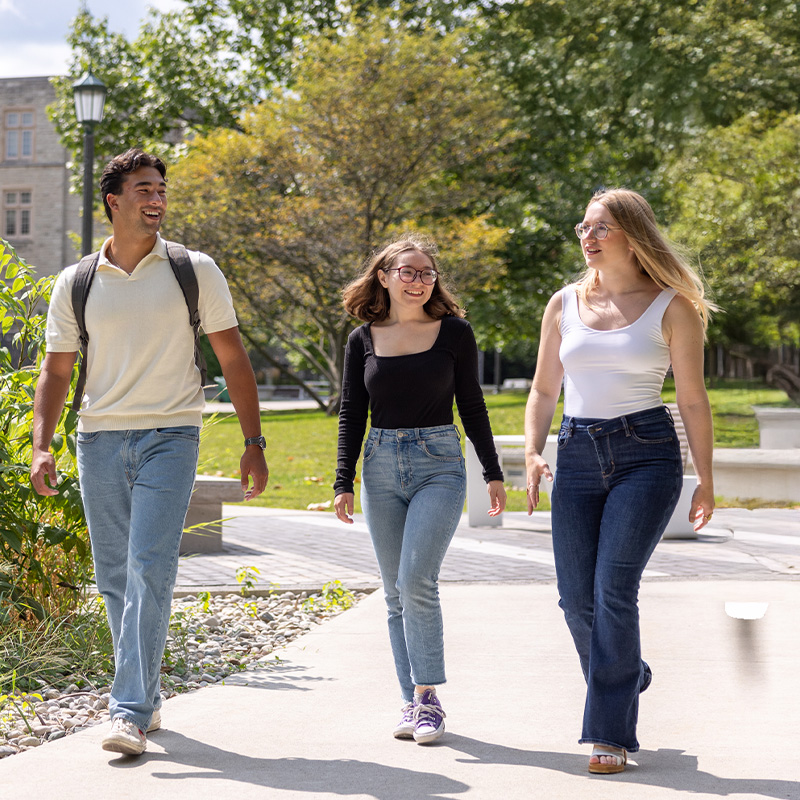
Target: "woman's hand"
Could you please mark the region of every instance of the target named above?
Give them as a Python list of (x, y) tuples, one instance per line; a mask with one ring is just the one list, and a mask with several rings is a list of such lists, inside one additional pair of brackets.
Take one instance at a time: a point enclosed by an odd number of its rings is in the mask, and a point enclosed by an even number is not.
[(527, 470), (527, 483), (526, 481), (528, 512), (529, 516), (536, 509), (539, 503), (539, 487), (541, 479), (543, 478), (551, 482), (553, 481), (553, 475), (548, 464), (541, 455), (536, 454), (529, 459)]
[(354, 510), (354, 493), (341, 493), (335, 497), (334, 503), (334, 507), (336, 515), (340, 520), (348, 524), (354, 524), (353, 516)]
[(712, 517), (715, 506), (713, 488), (708, 488), (705, 484), (700, 484), (694, 491), (690, 508), (689, 520), (693, 525), (693, 530), (697, 532), (708, 524)]
[(498, 480), (494, 480), (486, 484), (490, 499), (490, 505), (489, 516), (493, 517), (502, 513), (506, 505), (506, 492), (502, 481)]

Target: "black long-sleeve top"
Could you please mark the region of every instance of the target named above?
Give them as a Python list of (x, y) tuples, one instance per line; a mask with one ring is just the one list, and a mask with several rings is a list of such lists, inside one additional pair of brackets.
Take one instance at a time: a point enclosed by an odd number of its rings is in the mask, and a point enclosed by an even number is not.
[(385, 429), (418, 428), (452, 424), (454, 397), (466, 433), (473, 444), (482, 466), (484, 481), (503, 480), (485, 403), (478, 378), (478, 350), (471, 327), (465, 320), (452, 316), (442, 318), (438, 337), (429, 350), (416, 354), (385, 357), (374, 355), (369, 322), (351, 332), (346, 347), (339, 426), (338, 459), (334, 489), (336, 495), (353, 492), (355, 474), (369, 412), (372, 426)]

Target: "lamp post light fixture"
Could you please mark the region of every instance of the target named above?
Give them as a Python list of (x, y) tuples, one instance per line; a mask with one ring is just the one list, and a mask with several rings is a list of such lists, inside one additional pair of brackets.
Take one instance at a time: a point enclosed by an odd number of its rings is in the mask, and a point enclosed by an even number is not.
[(83, 164), (84, 168), (83, 187), (82, 256), (89, 254), (92, 249), (93, 187), (94, 147), (94, 126), (102, 121), (107, 88), (103, 82), (91, 73), (91, 68), (83, 77), (73, 84), (73, 96), (77, 121), (84, 126)]

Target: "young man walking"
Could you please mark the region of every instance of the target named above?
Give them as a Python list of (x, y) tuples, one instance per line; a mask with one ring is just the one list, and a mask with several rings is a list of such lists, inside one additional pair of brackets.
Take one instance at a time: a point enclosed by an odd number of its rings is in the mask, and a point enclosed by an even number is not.
[[(113, 637), (116, 668), (110, 699), (111, 732), (103, 741), (103, 749), (137, 756), (146, 749), (146, 734), (161, 725), (160, 669), (166, 639), (181, 536), (195, 478), (204, 397), (194, 351), (194, 334), (184, 297), (159, 231), (167, 209), (166, 165), (158, 158), (134, 148), (112, 159), (103, 172), (99, 188), (114, 233), (102, 246), (86, 302), (85, 323), (88, 336), (86, 383), (78, 430), (78, 469), (94, 558), (97, 587), (103, 596)], [(268, 479), (255, 378), (239, 332), (227, 282), (211, 257), (192, 251), (189, 256), (199, 287), (198, 315), (220, 364), (246, 441), (240, 464), (244, 499), (253, 499), (265, 489)], [(39, 495), (56, 495), (57, 475), (50, 445), (69, 390), (73, 367), (82, 342), (71, 295), (78, 265), (63, 270), (56, 281), (47, 318), (47, 349), (35, 395), (31, 480)]]

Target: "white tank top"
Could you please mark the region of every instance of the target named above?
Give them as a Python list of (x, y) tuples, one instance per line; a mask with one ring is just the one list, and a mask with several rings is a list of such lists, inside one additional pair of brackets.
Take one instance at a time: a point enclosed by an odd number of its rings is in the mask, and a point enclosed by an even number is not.
[(660, 406), (663, 381), (670, 363), (670, 352), (662, 333), (662, 319), (667, 307), (677, 292), (672, 289), (664, 289), (635, 322), (623, 328), (606, 331), (593, 330), (580, 320), (576, 285), (570, 285), (562, 291), (561, 343), (559, 354), (565, 372), (564, 389), (564, 413), (568, 416), (607, 419)]

